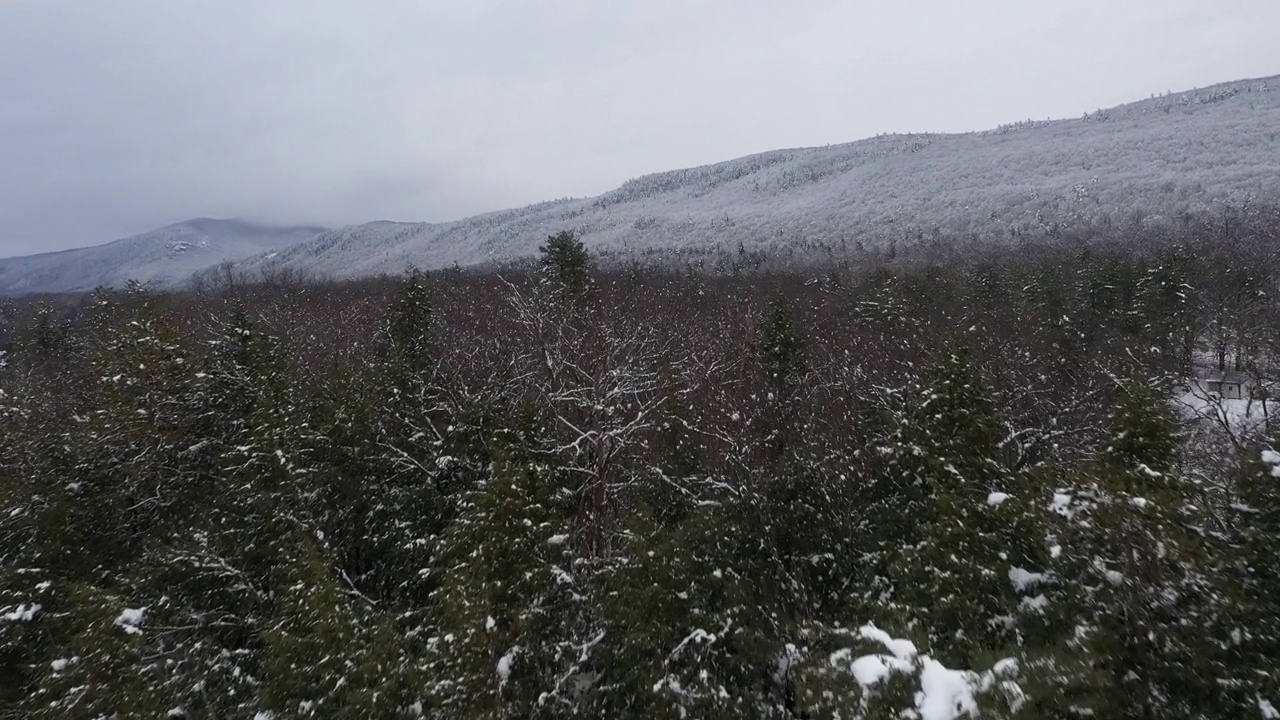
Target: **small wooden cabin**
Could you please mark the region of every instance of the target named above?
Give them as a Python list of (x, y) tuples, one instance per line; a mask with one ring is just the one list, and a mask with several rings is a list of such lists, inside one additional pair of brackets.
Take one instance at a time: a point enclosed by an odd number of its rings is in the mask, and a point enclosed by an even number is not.
[(1207, 375), (1203, 381), (1205, 390), (1224, 399), (1243, 399), (1247, 397), (1249, 382), (1247, 376), (1237, 372), (1229, 371), (1216, 371)]

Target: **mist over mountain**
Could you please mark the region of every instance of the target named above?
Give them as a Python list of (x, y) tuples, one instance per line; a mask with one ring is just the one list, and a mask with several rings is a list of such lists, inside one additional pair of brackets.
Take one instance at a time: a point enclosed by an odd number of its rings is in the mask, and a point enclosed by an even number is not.
[(99, 286), (119, 287), (131, 280), (146, 282), (159, 289), (183, 284), (197, 271), (295, 245), (325, 230), (318, 227), (271, 227), (233, 219), (197, 218), (98, 246), (0, 260), (0, 294), (14, 295), (44, 292), (74, 292), (91, 290)]

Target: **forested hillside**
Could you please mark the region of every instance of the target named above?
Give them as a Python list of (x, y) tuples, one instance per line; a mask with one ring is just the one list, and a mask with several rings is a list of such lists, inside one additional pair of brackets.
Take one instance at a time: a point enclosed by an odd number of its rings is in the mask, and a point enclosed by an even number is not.
[(429, 269), (531, 258), (546, 235), (572, 228), (598, 256), (623, 259), (680, 254), (713, 262), (740, 249), (804, 261), (926, 245), (933, 242), (1012, 245), (1066, 232), (1109, 232), (1137, 221), (1176, 226), (1187, 217), (1280, 200), (1280, 133), (1280, 77), (1240, 81), (1160, 96), (1063, 120), (1027, 120), (976, 133), (894, 133), (837, 145), (774, 150), (710, 165), (643, 175), (595, 197), (562, 199), (441, 223), (375, 222), (332, 230), (284, 250), (238, 263), (244, 269), (299, 272), (340, 279), (398, 272), (410, 264)]
[[(272, 227), (238, 220), (199, 218), (96, 246), (27, 256), (0, 259), (0, 297), (41, 293), (87, 292), (99, 286), (123, 287), (130, 280), (146, 282), (154, 288), (167, 288), (188, 284), (193, 273), (210, 270), (220, 265), (283, 249), (312, 238), (325, 229), (317, 227)], [(55, 238), (49, 238), (51, 244), (59, 241)]]
[[(117, 292), (0, 304), (0, 709), (3, 718), (959, 718), (1280, 718), (1280, 459), (1268, 388), (1280, 374), (1280, 211), (1255, 206), (1245, 213), (1186, 217), (1176, 230), (1142, 231), (977, 253), (936, 248), (795, 272), (754, 268), (750, 258), (719, 275), (669, 265), (602, 270), (572, 232), (545, 238), (537, 264), (500, 271), (443, 270), (346, 283), (224, 283), (185, 293)], [(1173, 400), (1199, 392), (1192, 376), (1205, 358), (1253, 378), (1249, 411), (1262, 419), (1241, 431), (1211, 396), (1193, 412)]]

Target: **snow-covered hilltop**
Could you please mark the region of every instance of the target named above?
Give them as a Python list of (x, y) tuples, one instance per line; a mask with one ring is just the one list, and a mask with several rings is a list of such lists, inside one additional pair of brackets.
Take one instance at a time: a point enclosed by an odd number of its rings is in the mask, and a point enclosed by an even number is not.
[(597, 254), (624, 258), (657, 253), (695, 255), (738, 250), (800, 256), (908, 245), (927, 239), (962, 239), (988, 243), (1039, 237), (1057, 227), (1077, 228), (1220, 211), (1224, 204), (1280, 203), (1280, 75), (1168, 94), (1067, 120), (1018, 122), (976, 133), (886, 135), (842, 145), (772, 151), (712, 165), (641, 176), (597, 197), (556, 200), (444, 223), (375, 222), (321, 232), (318, 228), (265, 228), (237, 221), (195, 220), (97, 247), (0, 261), (0, 294), (83, 290), (137, 279), (168, 287), (228, 261), (247, 272), (280, 268), (322, 277), (342, 278), (508, 260), (530, 255), (550, 233), (574, 229)]
[(1185, 212), (1212, 211), (1223, 202), (1280, 201), (1280, 80), (1278, 76), (1165, 95), (1068, 120), (1018, 122), (979, 133), (888, 135), (842, 145), (773, 151), (717, 164), (639, 177), (595, 198), (557, 200), (441, 224), (379, 222), (333, 230), (271, 257), (252, 260), (246, 266), (274, 264), (336, 277), (400, 272), (410, 265), (427, 268), (510, 259), (531, 254), (547, 235), (563, 229), (576, 229), (595, 251), (624, 256), (651, 252), (731, 250), (802, 251), (908, 244), (926, 236), (971, 237), (998, 242), (1020, 234), (1039, 235), (1052, 225), (1132, 220), (1136, 213), (1177, 218)]
[(236, 220), (200, 218), (184, 222), (98, 246), (0, 260), (0, 296), (44, 292), (73, 292), (90, 290), (99, 286), (123, 286), (129, 279), (148, 282), (157, 287), (181, 285), (197, 271), (295, 245), (325, 230), (317, 227), (269, 227)]

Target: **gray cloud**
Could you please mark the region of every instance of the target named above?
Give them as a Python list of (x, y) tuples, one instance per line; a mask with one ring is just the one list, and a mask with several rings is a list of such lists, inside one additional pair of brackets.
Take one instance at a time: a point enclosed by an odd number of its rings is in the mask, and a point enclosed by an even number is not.
[(639, 174), (711, 162), (780, 147), (846, 142), (885, 131), (973, 131), (1016, 119), (1070, 116), (1160, 92), (1279, 72), (1272, 34), (1280, 24), (1280, 4), (1267, 0), (1132, 0), (973, 0), (795, 0), (651, 0), (645, 3), (385, 0), (183, 0), (6, 0), (0, 4), (0, 256), (96, 243), (200, 215), (238, 216), (279, 223), (345, 224), (377, 219), (442, 220), (556, 197), (597, 194)]

